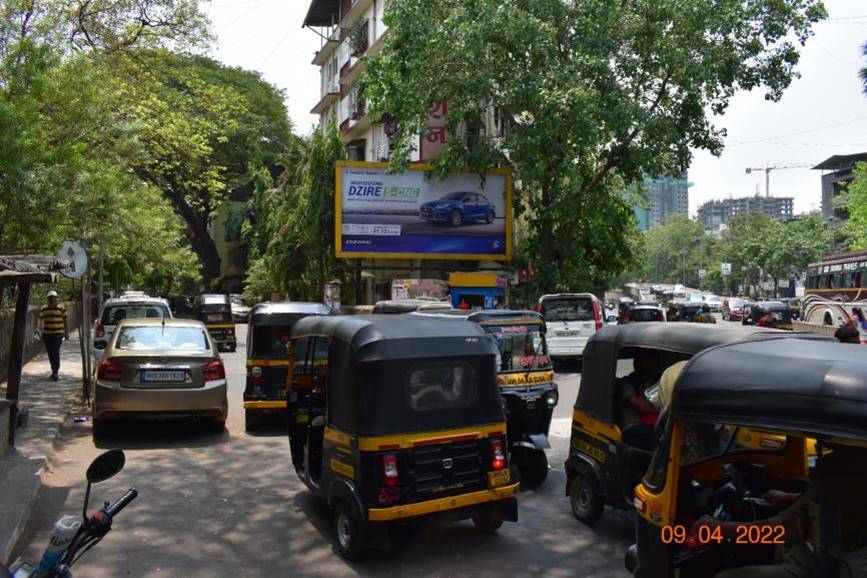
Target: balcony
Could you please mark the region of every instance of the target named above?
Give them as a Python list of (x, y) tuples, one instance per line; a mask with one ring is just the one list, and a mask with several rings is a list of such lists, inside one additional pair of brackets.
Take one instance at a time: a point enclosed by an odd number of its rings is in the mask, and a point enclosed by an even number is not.
[(357, 21), (349, 31), (348, 35), (350, 44), (350, 53), (354, 58), (365, 53), (369, 46), (369, 31), (370, 27), (368, 19), (362, 18)]
[(325, 38), (320, 49), (315, 55), (311, 63), (316, 66), (323, 66), (333, 54), (340, 44), (340, 43), (344, 36), (343, 31), (339, 26), (334, 26)]
[(325, 92), (318, 103), (310, 110), (311, 114), (316, 114), (321, 115), (333, 104), (339, 100), (339, 92), (335, 91)]
[(353, 3), (340, 22), (340, 26), (344, 28), (351, 28), (356, 22), (365, 12), (373, 4), (373, 0), (354, 0)]

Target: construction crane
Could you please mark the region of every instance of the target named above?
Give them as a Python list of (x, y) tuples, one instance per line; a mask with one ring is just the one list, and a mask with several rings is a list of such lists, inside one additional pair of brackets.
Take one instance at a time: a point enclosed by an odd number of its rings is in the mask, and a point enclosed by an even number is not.
[(777, 166), (764, 166), (766, 167), (752, 168), (746, 168), (745, 170), (746, 174), (750, 174), (754, 171), (765, 171), (765, 189), (766, 197), (770, 197), (769, 190), (769, 179), (771, 171), (778, 170), (805, 168), (809, 168), (811, 165), (799, 165)]

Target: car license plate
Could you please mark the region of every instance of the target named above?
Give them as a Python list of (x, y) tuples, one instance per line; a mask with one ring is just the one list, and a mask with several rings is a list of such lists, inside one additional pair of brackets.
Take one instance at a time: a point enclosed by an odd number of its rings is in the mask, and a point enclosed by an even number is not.
[(186, 372), (182, 370), (146, 370), (141, 372), (141, 382), (184, 382), (186, 378)]
[(556, 334), (559, 336), (566, 337), (573, 337), (579, 335), (579, 331), (560, 331)]
[(492, 471), (488, 472), (488, 482), (489, 488), (493, 488), (509, 484), (511, 480), (510, 477), (510, 469), (504, 469), (497, 471)]
[(218, 322), (222, 321), (224, 315), (220, 314), (210, 314), (207, 316), (207, 320), (213, 322)]

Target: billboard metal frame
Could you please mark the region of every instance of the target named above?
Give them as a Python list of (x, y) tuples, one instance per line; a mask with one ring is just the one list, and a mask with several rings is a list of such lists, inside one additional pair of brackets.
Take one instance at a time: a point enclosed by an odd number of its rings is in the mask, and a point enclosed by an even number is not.
[[(387, 169), (391, 167), (389, 163), (358, 161), (337, 161), (335, 168), (335, 252), (336, 258), (357, 259), (407, 259), (446, 260), (476, 260), (511, 261), (513, 248), (513, 206), (512, 202), (513, 182), (511, 170), (504, 168), (488, 168), (484, 174), (496, 174), (503, 175), (505, 180), (505, 205), (506, 209), (505, 224), (505, 254), (471, 254), (449, 253), (385, 253), (342, 251), (342, 216), (343, 179), (342, 168), (370, 168)], [(412, 163), (408, 165), (407, 170), (431, 172), (436, 170), (435, 165), (423, 163)], [(455, 170), (450, 170), (449, 173), (473, 173), (477, 172), (467, 168)]]

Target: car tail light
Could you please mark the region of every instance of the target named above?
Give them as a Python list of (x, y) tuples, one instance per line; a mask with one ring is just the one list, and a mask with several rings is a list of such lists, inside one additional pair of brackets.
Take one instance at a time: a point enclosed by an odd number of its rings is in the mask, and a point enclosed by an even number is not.
[(95, 337), (99, 338), (100, 337), (104, 337), (105, 333), (104, 324), (100, 321), (101, 322), (98, 322), (95, 328)]
[(394, 487), (398, 485), (399, 478), (396, 455), (394, 454), (386, 454), (382, 456), (382, 468), (385, 486)]
[(225, 370), (221, 361), (213, 361), (204, 366), (202, 371), (204, 380), (207, 381), (213, 381), (223, 379), (225, 379)]
[(104, 358), (100, 363), (97, 372), (97, 378), (104, 381), (119, 382), (122, 377), (122, 366), (118, 363)]
[(250, 368), (249, 372), (250, 380), (252, 384), (260, 384), (261, 382), (262, 370), (259, 366), (255, 366)]
[(538, 302), (534, 308), (534, 309), (536, 312), (541, 314), (542, 310), (542, 304)]
[(594, 300), (593, 303), (593, 311), (595, 322), (595, 327), (597, 331), (603, 327), (603, 319), (602, 321), (600, 306), (598, 302)]
[(502, 440), (498, 439), (494, 439), (490, 441), (491, 447), (492, 463), (491, 465), (493, 470), (501, 470), (506, 468), (507, 462)]

